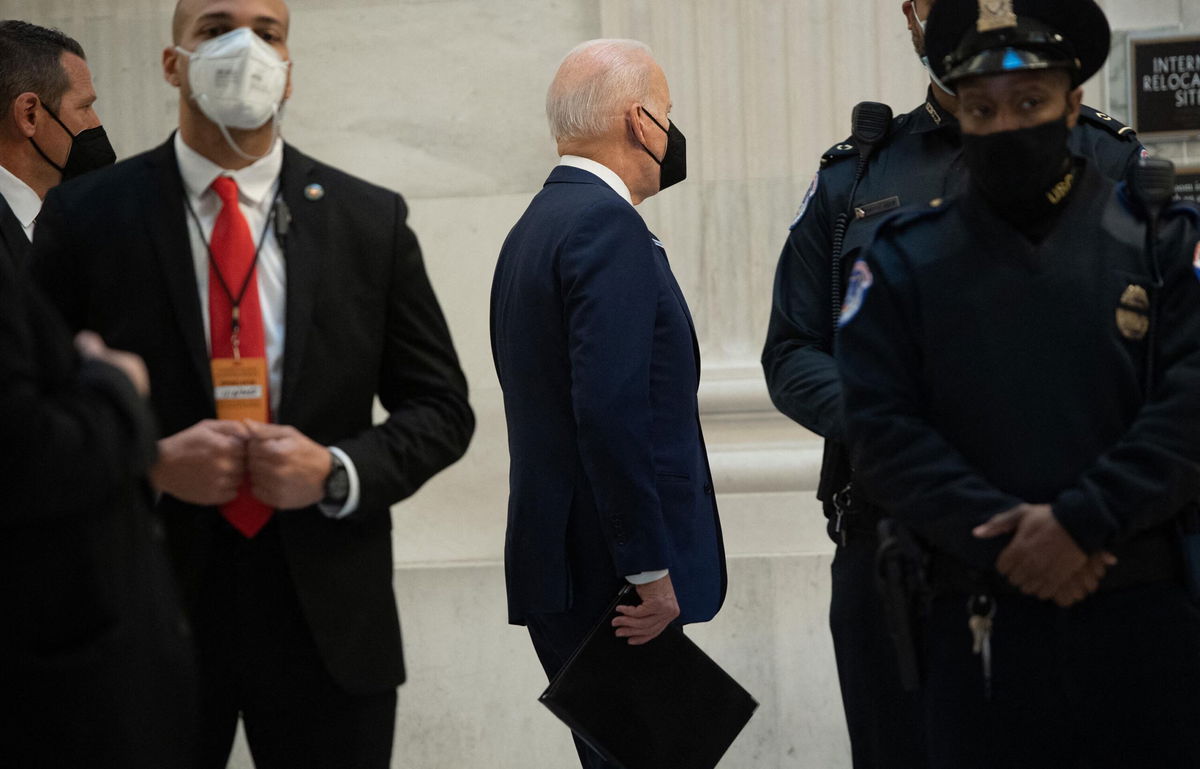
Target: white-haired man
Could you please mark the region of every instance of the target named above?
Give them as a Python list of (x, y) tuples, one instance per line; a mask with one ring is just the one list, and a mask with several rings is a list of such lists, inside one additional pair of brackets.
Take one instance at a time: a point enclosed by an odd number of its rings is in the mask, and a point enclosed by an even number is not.
[[(666, 78), (647, 47), (633, 40), (594, 40), (576, 47), (565, 57), (549, 90), (546, 109), (561, 161), (509, 235), (500, 254), (492, 290), (491, 323), (494, 360), (504, 395), (511, 459), (506, 571), (510, 623), (526, 625), (547, 675), (553, 677), (626, 581), (636, 585), (642, 604), (620, 609), (614, 632), (634, 645), (651, 641), (670, 623), (708, 621), (724, 599), (726, 580), (720, 528), (696, 401), (700, 364), (690, 313), (661, 246), (633, 206), (686, 176), (683, 136), (667, 117), (672, 106)], [(608, 767), (600, 756), (576, 740), (584, 767)]]

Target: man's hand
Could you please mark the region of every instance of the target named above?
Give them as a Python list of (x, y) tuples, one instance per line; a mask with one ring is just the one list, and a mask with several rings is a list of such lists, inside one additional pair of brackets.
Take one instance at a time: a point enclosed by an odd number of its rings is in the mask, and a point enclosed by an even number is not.
[(1046, 600), (1054, 598), (1065, 590), (1064, 599), (1077, 594), (1077, 589), (1092, 583), (1084, 574), (1076, 585), (1067, 584), (1089, 564), (1088, 557), (1055, 518), (1049, 505), (1021, 504), (992, 518), (976, 528), (973, 533), (977, 538), (990, 538), (1014, 532), (1013, 540), (1001, 553), (996, 562), (996, 569), (1022, 592)]
[(248, 420), (244, 423), (251, 435), (248, 445), (248, 465), (253, 495), (265, 504), (283, 510), (304, 508), (320, 502), (324, 496), (324, 484), (332, 469), (332, 459), (329, 449), (313, 441), (291, 426), (264, 424)]
[(675, 619), (679, 616), (680, 611), (669, 575), (655, 581), (635, 587), (643, 602), (637, 606), (617, 605), (617, 611), (622, 615), (613, 619), (612, 624), (616, 629), (616, 637), (627, 638), (630, 645), (641, 645), (653, 640)]
[(139, 395), (145, 397), (149, 395), (150, 385), (148, 372), (142, 359), (137, 354), (108, 348), (99, 335), (90, 331), (80, 331), (75, 338), (75, 346), (82, 357), (99, 360), (120, 370), (132, 383)]
[(1084, 567), (1074, 574), (1068, 580), (1055, 594), (1052, 599), (1058, 606), (1065, 608), (1074, 605), (1096, 591), (1102, 578), (1109, 568), (1117, 563), (1117, 559), (1111, 554), (1104, 551), (1090, 556)]
[(234, 500), (246, 471), (246, 443), (250, 436), (248, 428), (240, 422), (213, 420), (204, 420), (178, 433), (158, 441), (159, 458), (150, 472), (150, 478), (156, 488), (183, 501), (200, 505), (219, 505)]

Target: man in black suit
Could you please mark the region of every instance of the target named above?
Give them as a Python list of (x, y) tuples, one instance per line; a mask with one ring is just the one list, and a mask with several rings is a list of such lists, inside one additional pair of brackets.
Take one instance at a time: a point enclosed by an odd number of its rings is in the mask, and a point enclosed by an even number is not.
[(0, 475), (4, 480), (0, 519), (0, 766), (29, 768), (83, 766), (111, 769), (149, 769), (185, 765), (194, 713), (194, 685), (190, 639), (175, 597), (157, 523), (152, 522), (144, 474), (154, 458), (154, 426), (143, 399), (148, 385), (147, 371), (138, 357), (108, 349), (95, 334), (81, 333), (74, 346), (63, 324), (21, 271), (31, 248), (28, 235), (46, 191), (64, 175), (62, 167), (81, 167), (71, 138), (99, 125), (90, 75), (79, 44), (59, 32), (16, 21), (0, 21), (0, 431)]
[[(194, 625), (201, 664), (201, 767), (224, 767), (240, 714), (257, 767), (387, 767), (391, 752), (397, 687), (404, 679), (397, 611), (393, 594), (390, 508), (463, 454), (474, 427), (463, 376), (400, 197), (310, 159), (278, 139), (279, 109), (291, 88), (287, 46), (288, 11), (282, 0), (182, 0), (175, 9), (174, 44), (163, 52), (164, 75), (180, 91), (179, 130), (166, 144), (48, 197), (39, 225), (32, 270), (74, 327), (96, 327), (110, 342), (143, 355), (150, 370), (153, 405), (164, 432), (153, 473), (175, 566)], [(376, 394), (390, 415), (380, 425), (371, 424)]]

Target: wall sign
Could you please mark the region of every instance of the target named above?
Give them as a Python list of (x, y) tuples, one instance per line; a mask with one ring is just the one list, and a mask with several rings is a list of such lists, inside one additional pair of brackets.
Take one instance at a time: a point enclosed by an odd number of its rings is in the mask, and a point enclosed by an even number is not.
[(1177, 199), (1190, 200), (1200, 202), (1200, 166), (1181, 167), (1176, 168), (1175, 191)]
[(1142, 138), (1180, 138), (1200, 134), (1200, 34), (1129, 38), (1130, 86), (1130, 108), (1132, 124)]

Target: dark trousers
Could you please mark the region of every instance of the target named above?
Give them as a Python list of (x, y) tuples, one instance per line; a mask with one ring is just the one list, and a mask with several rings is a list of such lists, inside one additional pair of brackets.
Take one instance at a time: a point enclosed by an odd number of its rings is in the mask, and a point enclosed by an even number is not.
[(933, 601), (926, 634), (928, 683), (925, 695), (930, 763), (934, 769), (1041, 769), (1180, 769), (1200, 767), (1200, 731), (1195, 724), (1200, 708), (1200, 614), (1177, 584), (1161, 583), (1097, 594), (1068, 610), (1023, 596), (998, 596), (993, 632), (992, 699), (986, 699), (980, 658), (972, 654), (965, 595), (941, 597)]
[(849, 536), (846, 544), (838, 547), (832, 566), (832, 594), (830, 608), (830, 621), (840, 685), (855, 769), (921, 769), (926, 766), (920, 700), (916, 693), (905, 692), (901, 686), (896, 653), (886, 629), (881, 598), (877, 588), (875, 559), (878, 542), (872, 535)]
[(256, 769), (388, 769), (394, 734), (396, 695), (394, 688), (368, 694), (348, 694), (327, 673), (301, 611), (284, 556), (277, 526), (273, 520), (252, 540), (243, 537), (221, 521), (195, 623), (201, 680), (201, 769), (222, 769), (226, 766), (240, 714)]
[[(556, 675), (615, 598), (622, 585), (621, 581), (615, 578), (594, 580), (588, 585), (580, 585), (577, 580), (572, 608), (566, 612), (549, 614), (534, 614), (526, 617), (526, 624), (535, 650), (549, 680)], [(583, 741), (572, 734), (583, 769), (618, 769), (615, 765), (606, 761)]]

